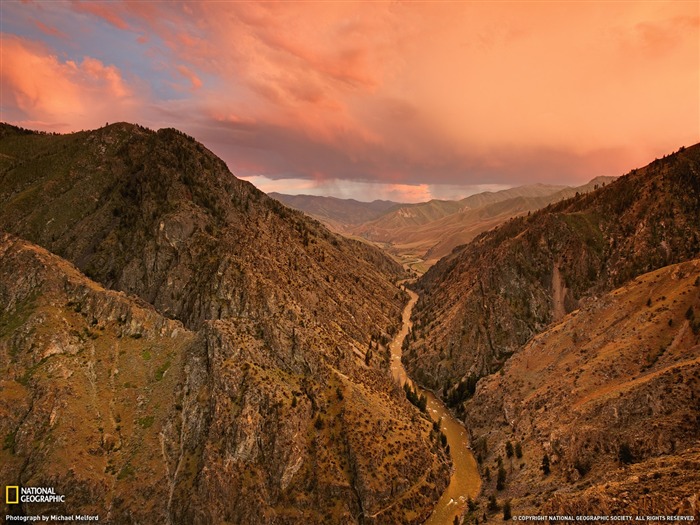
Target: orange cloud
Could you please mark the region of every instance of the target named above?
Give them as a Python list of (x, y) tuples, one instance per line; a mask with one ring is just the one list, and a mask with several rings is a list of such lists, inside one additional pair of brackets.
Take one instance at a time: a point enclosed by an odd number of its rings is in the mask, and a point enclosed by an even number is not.
[(176, 69), (182, 76), (190, 81), (194, 90), (201, 88), (202, 84), (201, 79), (197, 75), (184, 65), (179, 65)]
[(69, 37), (66, 34), (60, 31), (56, 28), (45, 24), (38, 20), (35, 20), (34, 22), (37, 28), (43, 33), (49, 36), (52, 36), (58, 38), (65, 39)]
[[(184, 101), (182, 89), (169, 101), (139, 97), (142, 111), (133, 113), (142, 123), (183, 127), (209, 145), (241, 173), (314, 180), (380, 180), (390, 184), (514, 184), (533, 180), (574, 183), (599, 175), (617, 174), (700, 139), (700, 32), (700, 5), (695, 2), (382, 2), (362, 3), (340, 2), (135, 2), (73, 3), (73, 10), (108, 22), (113, 40), (121, 34), (148, 44), (138, 71), (170, 72), (188, 80), (195, 95)], [(88, 113), (88, 103), (107, 105), (93, 95), (99, 87), (106, 93), (105, 100), (135, 100), (134, 92), (116, 67), (84, 60), (78, 64), (64, 62), (44, 50), (27, 58), (38, 61), (37, 71), (18, 79), (19, 61), (3, 77), (11, 77), (21, 107), (48, 122), (53, 114), (85, 121), (59, 108), (74, 107)], [(45, 87), (55, 73), (59, 89), (53, 100)], [(160, 86), (160, 97), (173, 88)], [(144, 86), (151, 80), (146, 72), (141, 80)]]
[(96, 58), (85, 57), (80, 64), (70, 61), (62, 62), (46, 48), (38, 44), (3, 33), (1, 84), (3, 89), (3, 105), (11, 105), (18, 109), (26, 121), (64, 123), (66, 130), (99, 125), (104, 122), (105, 117), (114, 120), (122, 116), (136, 116), (130, 112), (133, 107), (132, 91), (122, 78), (118, 69), (113, 66), (106, 66)]
[(87, 1), (74, 1), (72, 4), (74, 11), (87, 13), (101, 18), (118, 28), (124, 30), (131, 29), (128, 23), (108, 3)]

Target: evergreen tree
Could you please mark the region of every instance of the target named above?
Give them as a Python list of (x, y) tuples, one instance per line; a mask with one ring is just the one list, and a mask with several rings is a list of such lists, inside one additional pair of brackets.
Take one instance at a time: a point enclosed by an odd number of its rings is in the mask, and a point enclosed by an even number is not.
[(542, 462), (541, 468), (545, 476), (550, 474), (550, 461), (548, 455), (545, 453), (543, 457)]
[(508, 521), (512, 519), (511, 508), (510, 500), (506, 500), (504, 503), (503, 508), (503, 519), (504, 521)]
[(520, 442), (517, 442), (515, 448), (515, 454), (518, 459), (521, 459), (523, 455), (522, 451), (522, 447)]
[(514, 454), (514, 448), (511, 442), (507, 440), (505, 447), (506, 454), (507, 458), (512, 458)]
[(502, 465), (501, 467), (500, 465), (498, 472), (496, 488), (499, 491), (504, 489), (505, 487), (506, 476), (506, 472)]

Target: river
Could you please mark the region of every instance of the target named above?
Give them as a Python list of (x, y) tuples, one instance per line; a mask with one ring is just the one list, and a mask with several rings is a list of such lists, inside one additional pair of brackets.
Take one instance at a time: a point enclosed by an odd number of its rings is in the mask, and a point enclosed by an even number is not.
[(432, 419), (436, 421), (440, 419), (442, 432), (446, 435), (453, 464), (453, 470), (449, 484), (437, 503), (431, 515), (424, 525), (453, 525), (454, 517), (462, 514), (466, 507), (468, 497), (476, 498), (480, 489), (481, 482), (476, 461), (468, 446), (468, 434), (464, 427), (449, 411), (439, 399), (431, 392), (421, 389), (408, 376), (401, 361), (403, 342), (412, 326), (411, 314), (419, 296), (412, 291), (406, 290), (411, 297), (403, 312), (402, 319), (402, 328), (390, 344), (391, 358), (391, 371), (394, 378), (402, 385), (407, 381), (422, 394), (428, 398), (427, 410)]

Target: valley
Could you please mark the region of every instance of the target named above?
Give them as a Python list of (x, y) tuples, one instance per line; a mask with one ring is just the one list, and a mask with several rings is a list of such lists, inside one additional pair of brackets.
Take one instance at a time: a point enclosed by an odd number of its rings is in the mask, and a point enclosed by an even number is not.
[(700, 522), (700, 2), (696, 0), (344, 1), (52, 1), (0, 0), (0, 524), (95, 522), (101, 525), (493, 525), (514, 522), (560, 525)]
[[(0, 476), (15, 485), (55, 486), (70, 496), (73, 512), (102, 513), (109, 523), (290, 524), (300, 523), (443, 524), (502, 521), (506, 508), (517, 514), (698, 514), (700, 403), (700, 145), (681, 150), (618, 178), (599, 178), (577, 188), (532, 185), (450, 201), (416, 204), (297, 198), (297, 206), (313, 206), (315, 219), (280, 203), (233, 175), (222, 160), (183, 132), (117, 123), (96, 130), (62, 135), (42, 134), (3, 124), (0, 135)], [(62, 512), (60, 505), (15, 509), (11, 511)]]

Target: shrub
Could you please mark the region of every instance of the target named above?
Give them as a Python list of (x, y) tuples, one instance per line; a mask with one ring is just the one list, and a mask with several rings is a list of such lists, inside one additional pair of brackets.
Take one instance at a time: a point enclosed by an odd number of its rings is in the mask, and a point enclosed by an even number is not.
[(618, 452), (618, 458), (621, 463), (625, 464), (629, 464), (633, 462), (634, 458), (630, 448), (627, 443), (621, 443)]

